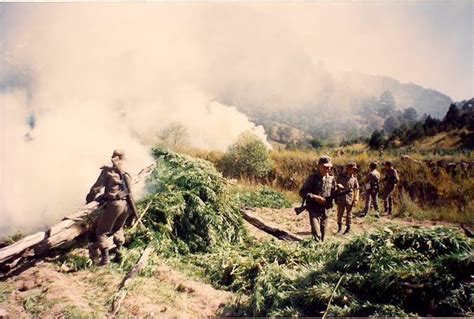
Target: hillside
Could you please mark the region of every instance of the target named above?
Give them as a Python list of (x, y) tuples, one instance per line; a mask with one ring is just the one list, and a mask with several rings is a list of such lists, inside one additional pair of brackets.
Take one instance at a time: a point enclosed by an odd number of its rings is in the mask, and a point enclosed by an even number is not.
[[(336, 142), (357, 136), (367, 136), (375, 130), (383, 128), (385, 120), (390, 117), (397, 117), (402, 116), (404, 111), (409, 108), (414, 110), (413, 119), (424, 114), (429, 114), (435, 118), (442, 118), (452, 101), (450, 97), (440, 92), (422, 87), (411, 83), (401, 83), (393, 78), (356, 73), (344, 73), (333, 75), (318, 69), (313, 71), (323, 72), (324, 76), (319, 77), (312, 97), (306, 97), (304, 101), (299, 101), (288, 104), (272, 104), (259, 102), (235, 93), (221, 98), (226, 102), (235, 105), (241, 111), (249, 116), (256, 124), (263, 125), (269, 135), (270, 139), (281, 142), (282, 134), (275, 136), (274, 132), (284, 127), (301, 132), (300, 137), (307, 135)], [(286, 143), (292, 145), (294, 141), (293, 134), (284, 137)]]

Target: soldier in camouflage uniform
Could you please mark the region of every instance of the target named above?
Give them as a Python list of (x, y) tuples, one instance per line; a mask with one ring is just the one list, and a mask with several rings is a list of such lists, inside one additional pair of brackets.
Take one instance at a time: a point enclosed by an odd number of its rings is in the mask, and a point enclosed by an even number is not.
[[(325, 197), (329, 197), (335, 189), (336, 186), (334, 177), (329, 174), (332, 167), (331, 158), (327, 156), (322, 156), (318, 162), (318, 170), (307, 179), (300, 190), (299, 193), (302, 198), (306, 200), (309, 214), (309, 218), (312, 234), (315, 240), (324, 240), (328, 214), (329, 214), (332, 203), (326, 202)], [(317, 228), (317, 223), (319, 223), (320, 231), (320, 235), (318, 235)]]
[(352, 217), (352, 211), (353, 207), (357, 204), (359, 197), (359, 184), (357, 178), (356, 173), (358, 169), (355, 162), (351, 162), (346, 165), (346, 169), (344, 173), (338, 175), (336, 180), (337, 186), (342, 185), (343, 189), (352, 190), (352, 191), (345, 195), (341, 196), (336, 199), (337, 209), (337, 213), (338, 233), (341, 232), (342, 226), (342, 219), (345, 211), (346, 215), (346, 228), (343, 234), (348, 234), (350, 230)]
[(399, 183), (399, 178), (397, 170), (392, 167), (392, 163), (390, 161), (386, 161), (384, 167), (385, 165), (384, 187), (384, 191), (382, 197), (384, 205), (384, 210), (388, 215), (392, 215), (393, 204), (393, 200), (392, 195), (396, 185)]
[(373, 162), (369, 166), (370, 172), (367, 174), (365, 182), (366, 184), (366, 190), (365, 207), (362, 216), (366, 216), (370, 208), (371, 204), (377, 213), (379, 210), (378, 203), (378, 199), (377, 199), (379, 191), (380, 185), (380, 174), (377, 170), (377, 163)]
[(98, 256), (100, 250), (101, 256), (100, 265), (105, 265), (109, 263), (109, 252), (112, 238), (116, 248), (116, 257), (120, 260), (120, 249), (124, 242), (124, 238), (123, 227), (129, 214), (129, 210), (126, 198), (128, 194), (124, 190), (123, 178), (127, 178), (130, 183), (130, 174), (124, 173), (122, 177), (115, 165), (120, 165), (122, 172), (125, 159), (124, 151), (118, 150), (114, 150), (112, 157), (114, 161), (114, 165), (101, 167), (101, 172), (96, 182), (95, 182), (86, 198), (86, 202), (88, 203), (94, 200), (99, 192), (104, 188), (104, 198), (106, 201), (105, 209), (98, 219), (96, 231), (97, 241), (90, 246), (90, 251), (91, 257), (94, 261)]

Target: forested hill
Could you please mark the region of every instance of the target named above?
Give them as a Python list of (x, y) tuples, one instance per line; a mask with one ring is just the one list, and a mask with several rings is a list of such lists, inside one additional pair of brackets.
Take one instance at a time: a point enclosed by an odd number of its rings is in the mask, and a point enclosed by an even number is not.
[[(383, 129), (386, 124), (394, 128), (401, 124), (397, 119), (404, 117), (409, 121), (415, 121), (425, 114), (441, 119), (444, 115), (452, 101), (450, 97), (438, 91), (427, 89), (415, 84), (405, 84), (389, 77), (369, 75), (357, 73), (346, 73), (335, 75), (328, 72), (320, 76), (314, 84), (314, 90), (305, 89), (305, 98), (296, 95), (303, 93), (290, 90), (284, 93), (295, 97), (284, 103), (274, 97), (283, 94), (277, 91), (267, 99), (263, 97), (256, 99), (252, 90), (248, 92), (228, 92), (223, 99), (226, 103), (237, 106), (239, 110), (245, 113), (256, 123), (264, 126), (271, 140), (293, 145), (304, 144), (308, 139), (315, 138), (339, 142), (343, 140), (361, 136), (369, 136), (373, 131)], [(301, 85), (311, 86), (306, 81)], [(267, 95), (266, 91), (261, 95)]]

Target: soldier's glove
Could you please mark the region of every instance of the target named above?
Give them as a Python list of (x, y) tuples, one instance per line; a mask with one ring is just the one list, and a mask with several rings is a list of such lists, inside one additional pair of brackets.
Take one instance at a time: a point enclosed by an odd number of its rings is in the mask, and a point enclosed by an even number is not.
[(128, 193), (124, 191), (120, 191), (115, 195), (116, 199), (125, 199), (128, 195)]
[(92, 193), (89, 193), (86, 197), (86, 204), (90, 203), (90, 202), (94, 201), (95, 197), (96, 194)]

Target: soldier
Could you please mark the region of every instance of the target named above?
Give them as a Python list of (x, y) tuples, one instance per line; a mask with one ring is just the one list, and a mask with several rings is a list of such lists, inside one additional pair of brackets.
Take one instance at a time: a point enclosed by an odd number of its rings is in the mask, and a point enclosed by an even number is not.
[[(329, 197), (335, 189), (335, 180), (333, 176), (329, 174), (332, 167), (331, 158), (327, 156), (322, 156), (318, 161), (318, 169), (314, 174), (310, 175), (303, 185), (299, 192), (299, 193), (302, 198), (307, 200), (307, 203), (312, 234), (315, 240), (319, 240), (323, 241), (325, 236), (325, 230), (329, 211), (331, 207), (332, 203), (326, 202), (325, 197)], [(318, 234), (316, 225), (318, 221), (320, 228), (320, 237)]]
[(352, 208), (357, 204), (359, 197), (359, 184), (357, 178), (356, 173), (358, 169), (355, 162), (349, 162), (346, 166), (345, 172), (339, 175), (336, 180), (337, 186), (342, 185), (342, 189), (351, 189), (352, 191), (345, 195), (341, 196), (336, 199), (337, 209), (337, 213), (338, 233), (341, 232), (342, 226), (342, 219), (345, 211), (346, 213), (346, 228), (343, 234), (348, 234), (350, 230), (351, 225), (352, 213)]
[(99, 256), (99, 250), (101, 255), (100, 265), (106, 265), (110, 262), (109, 258), (110, 240), (111, 236), (116, 246), (116, 259), (120, 260), (121, 256), (120, 250), (124, 242), (124, 238), (123, 227), (128, 217), (129, 209), (126, 199), (128, 194), (125, 190), (123, 179), (128, 179), (129, 185), (131, 179), (128, 173), (122, 174), (117, 167), (118, 165), (123, 173), (123, 166), (125, 159), (125, 155), (123, 151), (119, 150), (115, 150), (112, 155), (113, 166), (105, 166), (101, 167), (101, 172), (97, 180), (91, 188), (89, 193), (86, 198), (86, 202), (88, 203), (94, 200), (98, 193), (104, 188), (104, 198), (106, 202), (105, 209), (98, 220), (96, 231), (97, 241), (90, 246), (90, 251), (91, 259), (96, 260)]
[(370, 208), (371, 204), (377, 213), (378, 214), (379, 209), (377, 199), (379, 191), (380, 178), (380, 174), (377, 170), (377, 162), (372, 162), (369, 166), (370, 172), (367, 174), (365, 182), (366, 187), (366, 198), (365, 207), (362, 216), (366, 216)]
[(384, 204), (384, 212), (390, 215), (392, 214), (393, 204), (393, 200), (392, 195), (395, 188), (399, 181), (398, 171), (392, 167), (392, 163), (390, 161), (386, 161), (384, 167), (385, 165), (384, 187), (384, 191), (382, 197)]

